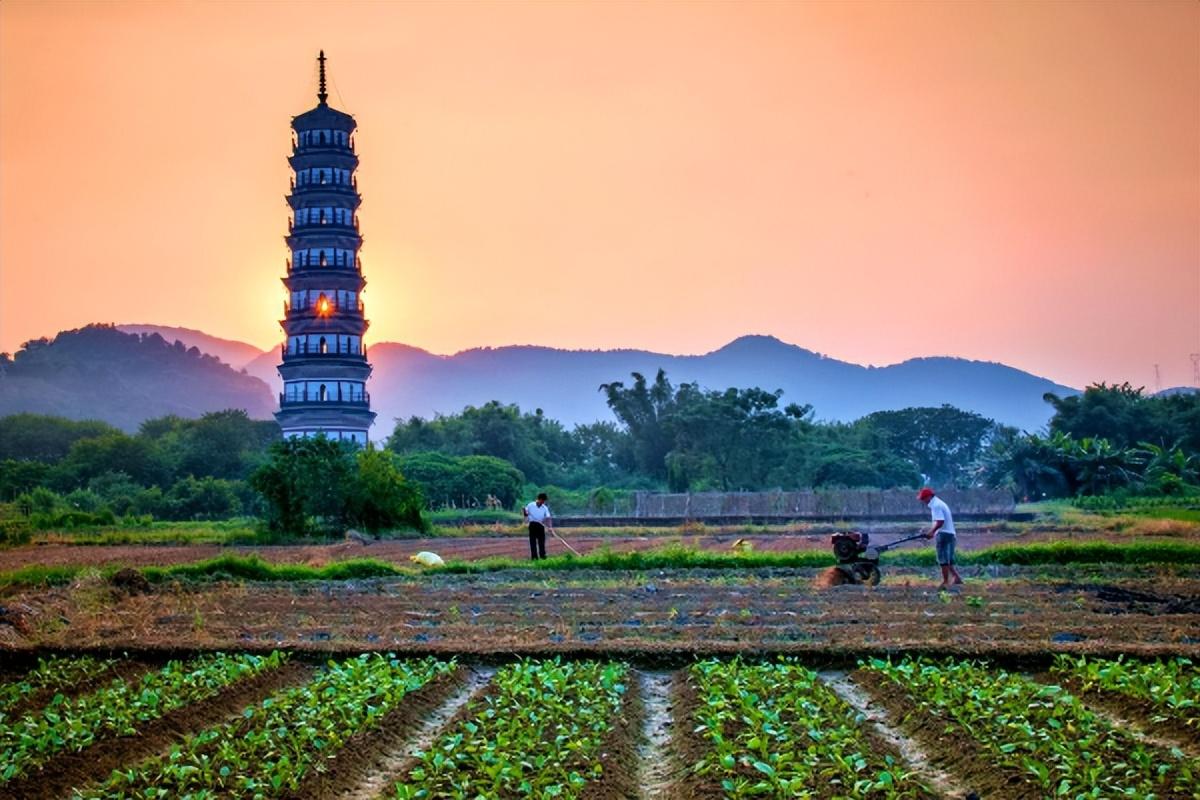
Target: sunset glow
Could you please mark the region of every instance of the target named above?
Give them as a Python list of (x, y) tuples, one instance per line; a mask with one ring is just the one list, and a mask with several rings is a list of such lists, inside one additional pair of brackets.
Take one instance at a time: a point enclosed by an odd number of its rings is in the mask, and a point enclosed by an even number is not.
[(999, 361), (1072, 385), (1124, 380), (1154, 388), (1156, 364), (1164, 386), (1192, 384), (1190, 353), (1200, 352), (1200, 3), (1106, 3), (299, 3), (5, 2), (0, 3), (0, 350), (91, 322), (174, 324), (267, 347), (276, 345), (288, 215), (290, 118), (316, 105), (316, 51), (329, 55), (330, 105), (356, 115), (366, 308), (373, 342), (399, 341), (443, 354), (470, 347), (528, 343), (573, 348), (631, 347), (680, 353), (703, 353), (745, 333), (766, 333), (837, 358), (878, 365), (931, 354)]

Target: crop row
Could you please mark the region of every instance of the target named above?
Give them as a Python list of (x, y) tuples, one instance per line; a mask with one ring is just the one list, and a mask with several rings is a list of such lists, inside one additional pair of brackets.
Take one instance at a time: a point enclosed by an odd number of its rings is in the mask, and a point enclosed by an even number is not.
[(435, 798), (516, 797), (576, 797), (587, 783), (606, 779), (606, 766), (599, 752), (615, 726), (626, 693), (629, 670), (625, 664), (594, 662), (563, 663), (556, 659), (513, 663), (497, 671), (487, 692), (469, 702), (462, 714), (419, 758), (419, 763), (394, 787), (397, 800)]
[(1056, 659), (1051, 672), (1075, 679), (1085, 692), (1094, 688), (1110, 691), (1143, 701), (1176, 717), (1187, 726), (1200, 727), (1200, 672), (1190, 659), (1180, 658), (1147, 662), (1093, 659), (1060, 655)]
[(771, 663), (749, 664), (738, 661), (704, 661), (690, 667), (690, 678), (698, 693), (694, 719), (686, 722), (710, 744), (702, 759), (691, 767), (692, 774), (717, 781), (727, 798), (755, 796), (788, 797), (918, 798), (930, 796), (929, 791), (899, 765), (893, 756), (878, 753), (863, 733), (863, 716), (852, 709), (812, 671), (787, 658)]
[(116, 799), (123, 798), (266, 798), (297, 791), (304, 779), (323, 769), (326, 760), (335, 756), (354, 732), (373, 729), (411, 693), (438, 676), (454, 671), (456, 664), (432, 659), (401, 660), (378, 653), (329, 663), (308, 683), (278, 693), (245, 710), (241, 719), (194, 734), (173, 747), (168, 754), (132, 768), (116, 771), (100, 789), (77, 797)]
[(953, 723), (950, 738), (965, 736), (975, 741), (999, 767), (1009, 769), (1034, 782), (1044, 796), (1080, 798), (1192, 796), (1200, 780), (1200, 763), (1176, 750), (1169, 751), (1143, 742), (1108, 723), (1059, 686), (1041, 684), (1013, 673), (972, 662), (938, 662), (908, 659), (898, 664), (875, 660), (866, 667), (900, 684), (925, 710)]
[(230, 684), (281, 664), (286, 656), (277, 652), (268, 656), (215, 654), (202, 656), (188, 662), (172, 661), (132, 682), (115, 679), (105, 687), (73, 699), (58, 695), (44, 708), (12, 721), (0, 719), (0, 786), (37, 768), (62, 751), (80, 751), (102, 737), (135, 734), (140, 724), (156, 719), (173, 710), (214, 696)]
[(113, 659), (98, 659), (90, 656), (72, 657), (52, 656), (48, 658), (40, 658), (37, 666), (19, 680), (0, 685), (0, 712), (6, 711), (37, 692), (50, 689), (62, 690), (98, 677), (110, 670), (117, 662)]

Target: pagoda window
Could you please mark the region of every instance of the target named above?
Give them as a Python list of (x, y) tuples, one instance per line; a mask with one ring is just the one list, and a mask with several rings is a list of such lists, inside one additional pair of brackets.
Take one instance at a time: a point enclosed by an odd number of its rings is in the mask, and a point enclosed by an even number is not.
[(324, 402), (328, 399), (327, 396), (327, 388), (325, 384), (321, 384), (319, 388), (319, 401)]
[(323, 354), (327, 354), (327, 344), (326, 337), (322, 336), (319, 341), (319, 353)]

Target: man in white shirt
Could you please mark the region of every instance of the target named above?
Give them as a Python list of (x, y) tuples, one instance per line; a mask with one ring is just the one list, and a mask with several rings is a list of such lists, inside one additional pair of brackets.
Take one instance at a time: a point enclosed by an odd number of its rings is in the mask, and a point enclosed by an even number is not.
[(947, 504), (936, 496), (933, 489), (926, 487), (921, 489), (916, 497), (930, 509), (932, 525), (924, 538), (931, 539), (937, 537), (935, 544), (937, 560), (942, 572), (942, 582), (938, 589), (948, 589), (950, 585), (958, 585), (964, 583), (955, 568), (956, 532), (951, 511)]
[(538, 494), (536, 500), (526, 505), (523, 510), (523, 518), (528, 521), (529, 538), (531, 557), (534, 560), (547, 558), (545, 548), (547, 527), (553, 530), (552, 514), (546, 502), (548, 498), (545, 492)]

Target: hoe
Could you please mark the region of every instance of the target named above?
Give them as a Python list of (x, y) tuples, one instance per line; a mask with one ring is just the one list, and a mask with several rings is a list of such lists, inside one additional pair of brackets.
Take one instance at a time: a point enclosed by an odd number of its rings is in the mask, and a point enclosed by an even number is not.
[(881, 578), (879, 563), (879, 555), (900, 544), (924, 537), (922, 533), (899, 539), (880, 546), (871, 546), (868, 532), (838, 532), (831, 537), (833, 551), (838, 563), (830, 572), (831, 584), (865, 584), (873, 586), (878, 584)]

